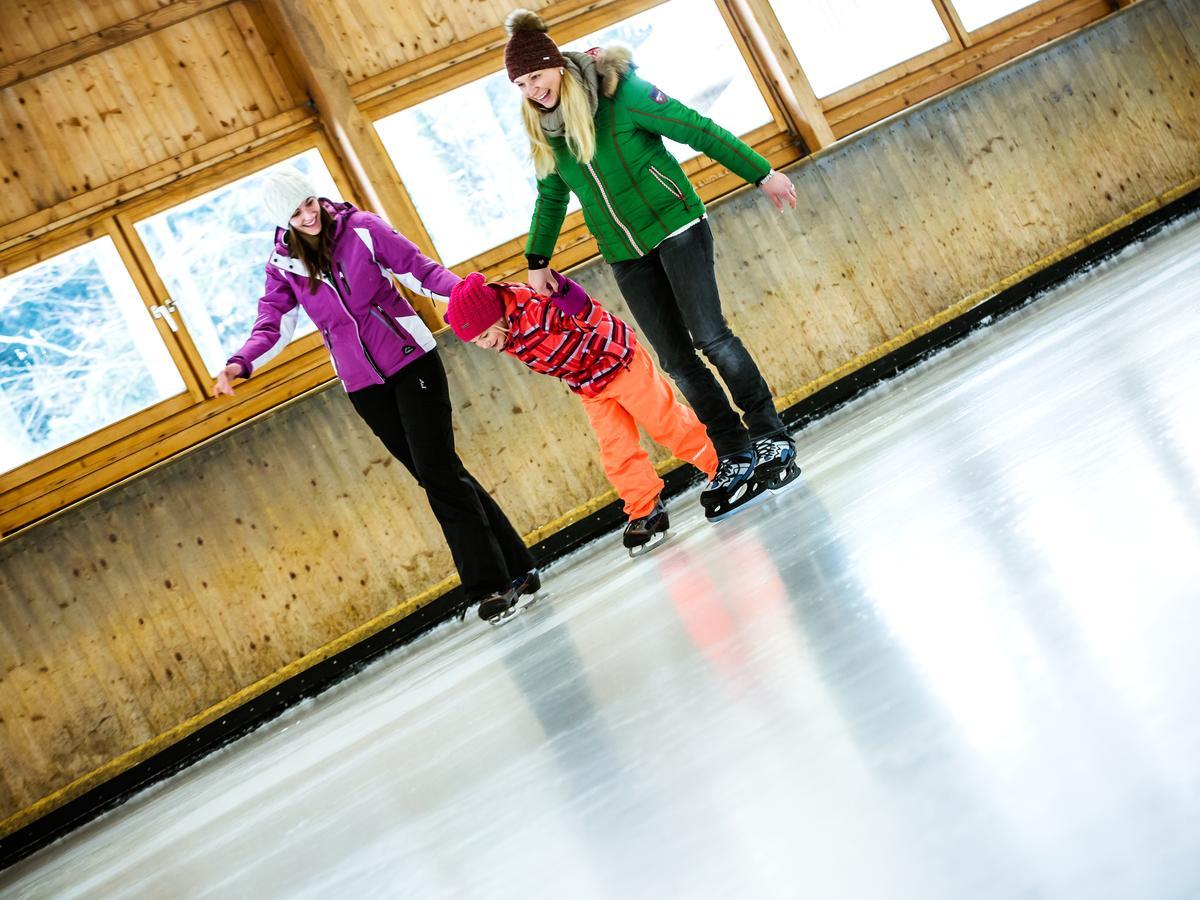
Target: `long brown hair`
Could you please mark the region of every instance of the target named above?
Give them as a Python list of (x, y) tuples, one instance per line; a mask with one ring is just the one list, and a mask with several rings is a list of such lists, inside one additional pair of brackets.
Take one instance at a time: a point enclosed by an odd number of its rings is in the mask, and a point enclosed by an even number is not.
[(333, 218), (327, 211), (323, 203), (318, 199), (321, 229), (314, 246), (311, 246), (293, 226), (289, 225), (285, 241), (288, 248), (292, 255), (304, 263), (308, 272), (308, 285), (311, 293), (316, 293), (321, 283), (321, 274), (332, 276), (331, 265), (331, 249), (333, 226)]

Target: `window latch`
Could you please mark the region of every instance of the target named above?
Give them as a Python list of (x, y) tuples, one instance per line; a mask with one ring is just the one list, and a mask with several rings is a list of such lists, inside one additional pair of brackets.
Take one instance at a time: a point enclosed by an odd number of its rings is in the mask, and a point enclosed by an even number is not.
[(164, 319), (172, 332), (177, 334), (178, 330), (178, 325), (173, 317), (178, 311), (174, 300), (168, 297), (165, 305), (153, 305), (149, 308), (154, 318)]

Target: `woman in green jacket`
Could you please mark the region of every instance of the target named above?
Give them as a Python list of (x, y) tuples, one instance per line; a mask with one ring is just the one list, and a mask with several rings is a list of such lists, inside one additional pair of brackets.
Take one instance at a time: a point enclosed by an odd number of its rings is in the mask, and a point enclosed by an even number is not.
[[(538, 194), (526, 247), (530, 285), (545, 295), (555, 287), (548, 267), (572, 191), (579, 198), (586, 221), (640, 329), (657, 352), (662, 368), (670, 375), (706, 427), (720, 458), (719, 470), (700, 497), (709, 518), (721, 518), (766, 489), (778, 490), (798, 477), (795, 450), (756, 363), (725, 321), (715, 278), (712, 235), (701, 199), (663, 142), (664, 136), (691, 146), (762, 189), (779, 209), (796, 206), (796, 191), (787, 176), (773, 171), (766, 160), (734, 135), (636, 75), (628, 49), (613, 47), (581, 53), (560, 51), (536, 13), (519, 9), (507, 16), (505, 61), (508, 74), (526, 98), (521, 108), (538, 180)], [(739, 417), (697, 349), (713, 364), (743, 415)]]

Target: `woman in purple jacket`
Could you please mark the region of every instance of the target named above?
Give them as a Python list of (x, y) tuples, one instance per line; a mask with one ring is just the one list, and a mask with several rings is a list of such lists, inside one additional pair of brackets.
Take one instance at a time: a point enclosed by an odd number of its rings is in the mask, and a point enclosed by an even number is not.
[(431, 333), (393, 284), (390, 275), (425, 296), (447, 298), (459, 277), (419, 252), (415, 245), (374, 214), (318, 197), (310, 182), (296, 170), (282, 169), (268, 174), (263, 203), (275, 221), (287, 224), (277, 230), (274, 250), (266, 267), (266, 287), (251, 335), (217, 375), (212, 395), (232, 395), (234, 379), (247, 378), (288, 344), (301, 306), (318, 328), (355, 411), (423, 487), (448, 544), (469, 605), (480, 601), (479, 616), (495, 623), (513, 613), (541, 587), (532, 555), (493, 498), (469, 473), (455, 452), (447, 378)]

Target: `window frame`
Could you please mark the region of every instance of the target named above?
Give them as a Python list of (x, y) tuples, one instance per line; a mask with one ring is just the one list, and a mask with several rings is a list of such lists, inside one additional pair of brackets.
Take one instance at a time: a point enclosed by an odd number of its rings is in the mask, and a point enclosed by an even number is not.
[(110, 217), (102, 220), (68, 228), (30, 248), (14, 249), (0, 255), (0, 278), (7, 277), (104, 238), (111, 240), (155, 327), (179, 373), (183, 386), (180, 392), (60, 446), (0, 474), (0, 496), (5, 508), (13, 494), (20, 501), (23, 497), (22, 487), (32, 480), (43, 476), (79, 456), (123, 438), (164, 419), (194, 404), (201, 395), (201, 388), (186, 364), (180, 348), (165, 320), (153, 315), (152, 307), (156, 302), (139, 272), (130, 265), (130, 251)]
[[(310, 392), (330, 385), (337, 379), (318, 333), (299, 338), (251, 379), (238, 384), (234, 398), (211, 398), (211, 380), (180, 316), (176, 315), (179, 332), (173, 332), (162, 318), (153, 319), (180, 372), (186, 389), (176, 395), (0, 474), (0, 534), (5, 538), (187, 450)], [(168, 291), (133, 226), (137, 222), (310, 149), (317, 149), (343, 196), (357, 203), (357, 194), (316, 123), (309, 128), (180, 179), (156, 193), (55, 231), (31, 246), (14, 247), (0, 254), (0, 276), (11, 274), (104, 236), (111, 237), (150, 315), (151, 305), (165, 305)]]
[[(503, 70), (503, 42), (498, 47), (490, 45), (432, 73), (359, 102), (360, 109), (374, 128), (380, 119), (421, 104), (468, 83)], [(802, 159), (807, 153), (795, 134), (772, 85), (732, 13), (727, 0), (712, 0), (760, 93), (772, 120), (739, 137), (778, 168)], [(673, 0), (614, 0), (552, 26), (556, 42), (562, 45), (667, 3)], [(495, 280), (523, 279), (526, 266), (524, 255), (527, 232), (486, 249), (465, 260), (454, 262), (452, 268), (461, 274), (476, 270)], [(566, 215), (553, 258), (557, 268), (568, 268), (598, 255), (598, 247), (585, 226), (581, 209)], [(704, 203), (712, 202), (746, 184), (703, 153), (682, 164)], [(443, 263), (431, 241), (422, 251)], [(413, 204), (417, 219), (421, 211)], [(401, 186), (408, 193), (398, 173)]]
[(937, 9), (951, 35), (952, 51), (934, 58), (928, 58), (934, 50), (899, 64), (822, 98), (818, 102), (836, 138), (840, 139), (916, 103), (941, 93), (973, 77), (984, 74), (1020, 55), (1100, 19), (1114, 11), (1114, 0), (1041, 0), (972, 31), (966, 31), (953, 7), (954, 0), (929, 0)]
[[(359, 205), (351, 184), (341, 173), (332, 150), (324, 136), (315, 132), (301, 138), (284, 142), (215, 171), (211, 170), (198, 174), (175, 190), (147, 197), (118, 210), (113, 219), (129, 244), (132, 256), (159, 304), (167, 304), (170, 293), (135, 227), (138, 223), (208, 193), (218, 190), (244, 177), (313, 149), (317, 150), (342, 196)], [(274, 383), (273, 369), (298, 357), (324, 348), (318, 332), (297, 338), (251, 378), (238, 386), (238, 392), (265, 390)], [(196, 377), (207, 387), (211, 378), (189, 333), (183, 315), (178, 315), (178, 337)], [(263, 247), (264, 267), (271, 248)]]

